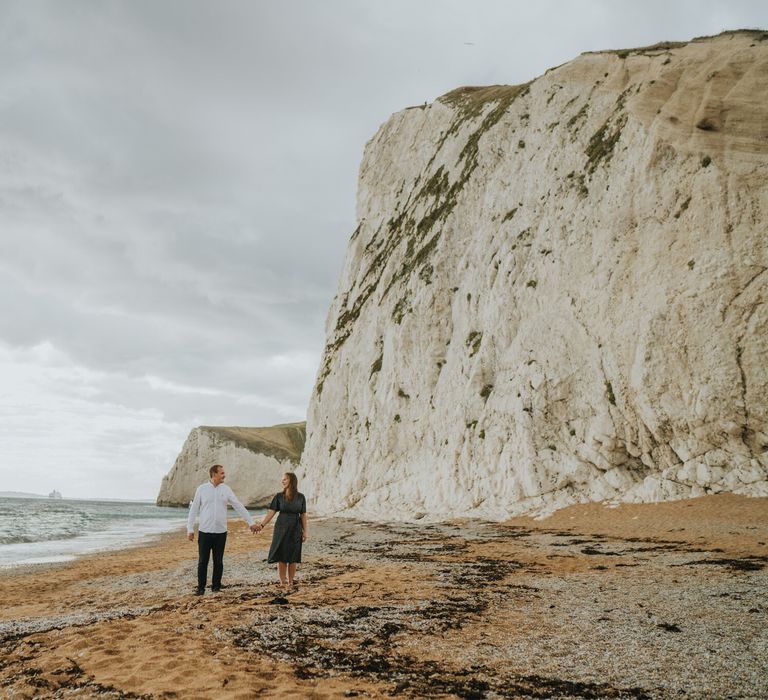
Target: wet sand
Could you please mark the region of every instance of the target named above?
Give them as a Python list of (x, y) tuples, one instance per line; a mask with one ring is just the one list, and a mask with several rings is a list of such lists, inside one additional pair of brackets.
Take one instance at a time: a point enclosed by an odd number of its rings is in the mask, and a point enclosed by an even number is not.
[(768, 500), (719, 494), (689, 501), (610, 508), (598, 504), (570, 507), (542, 520), (519, 518), (503, 523), (453, 521), (448, 523), (380, 524), (338, 519), (312, 520), (298, 590), (285, 595), (276, 589), (274, 568), (265, 562), (270, 532), (252, 536), (241, 521), (231, 521), (225, 558), (224, 591), (194, 597), (196, 548), (182, 533), (167, 535), (150, 545), (85, 558), (69, 563), (0, 572), (0, 698), (160, 698), (513, 697), (768, 697)]

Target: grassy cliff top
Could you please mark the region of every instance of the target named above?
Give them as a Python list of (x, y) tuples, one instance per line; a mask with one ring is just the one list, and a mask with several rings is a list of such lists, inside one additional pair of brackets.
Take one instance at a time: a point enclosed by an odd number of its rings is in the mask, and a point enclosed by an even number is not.
[(677, 48), (681, 48), (693, 43), (708, 42), (718, 38), (742, 35), (750, 36), (756, 41), (764, 41), (768, 39), (768, 31), (757, 28), (747, 29), (726, 30), (716, 35), (712, 35), (696, 37), (688, 41), (663, 41), (652, 45), (623, 49), (610, 49), (584, 52), (582, 55), (596, 54), (616, 54), (622, 57), (631, 54), (641, 54), (665, 51)]
[(222, 440), (230, 441), (248, 450), (280, 459), (289, 459), (295, 462), (299, 461), (304, 448), (306, 437), (306, 422), (298, 422), (265, 427), (238, 427), (200, 426), (200, 429), (216, 436)]
[[(435, 99), (455, 108), (460, 108), (470, 117), (477, 117), (487, 103), (504, 99), (511, 100), (526, 89), (530, 83), (515, 85), (461, 86)], [(694, 43), (709, 42), (716, 39), (741, 35), (748, 36), (755, 42), (768, 41), (768, 30), (757, 28), (744, 28), (746, 29), (727, 30), (715, 35), (695, 37), (687, 41), (663, 41), (652, 45), (646, 46), (622, 49), (608, 49), (583, 52), (581, 55), (589, 55), (612, 54), (624, 58), (634, 54), (651, 54), (665, 52), (678, 48), (682, 48)], [(549, 72), (557, 67), (552, 67), (545, 72)]]

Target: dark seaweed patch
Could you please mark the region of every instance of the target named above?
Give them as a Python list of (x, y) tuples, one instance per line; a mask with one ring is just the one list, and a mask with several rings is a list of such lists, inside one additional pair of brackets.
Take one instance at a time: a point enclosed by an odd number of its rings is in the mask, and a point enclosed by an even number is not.
[(726, 559), (728, 558), (698, 560), (681, 564), (677, 564), (674, 566), (706, 565), (717, 566), (721, 566), (734, 571), (740, 571), (749, 572), (762, 570), (768, 561), (768, 557), (760, 557), (754, 556), (740, 559)]
[(669, 632), (673, 632), (678, 633), (682, 631), (678, 625), (671, 623), (664, 623), (657, 624), (657, 627)]
[(586, 547), (579, 550), (584, 554), (589, 555), (612, 556), (620, 556), (617, 552), (608, 552), (597, 549), (593, 547)]
[[(450, 661), (422, 661), (398, 651), (398, 641), (406, 635), (422, 634), (424, 630), (437, 637), (462, 628), (486, 613), (499, 600), (513, 595), (540, 597), (540, 588), (508, 581), (516, 572), (534, 570), (534, 566), (511, 560), (478, 557), (472, 561), (450, 561), (445, 555), (467, 550), (465, 529), (426, 526), (417, 529), (380, 528), (387, 538), (381, 541), (344, 541), (345, 548), (380, 558), (429, 563), (440, 588), (445, 588), (446, 595), (431, 600), (390, 606), (352, 605), (339, 609), (312, 610), (296, 607), (275, 609), (268, 626), (260, 619), (249, 625), (231, 630), (234, 644), (292, 664), (299, 678), (321, 678), (340, 673), (388, 684), (392, 695), (415, 697), (455, 696), (460, 698), (511, 697), (546, 698), (560, 696), (592, 698), (605, 697), (647, 697), (640, 688), (622, 689), (599, 683), (577, 683), (563, 679), (509, 674), (500, 675), (496, 669), (479, 665), (461, 669)], [(526, 537), (532, 533), (524, 529), (488, 527), (489, 539)]]
[(485, 584), (502, 580), (515, 570), (525, 568), (518, 562), (493, 559), (479, 559), (474, 562), (455, 567), (449, 571), (452, 581), (456, 584), (463, 586)]
[[(561, 697), (594, 698), (614, 697), (625, 698), (648, 698), (642, 688), (616, 688), (606, 684), (577, 682), (534, 675), (501, 675), (482, 665), (460, 668), (434, 661), (420, 661), (408, 655), (391, 652), (384, 656), (371, 636), (360, 641), (349, 639), (342, 646), (338, 642), (343, 640), (327, 640), (326, 645), (313, 631), (299, 638), (295, 636), (290, 642), (261, 637), (260, 626), (238, 629), (234, 642), (237, 646), (269, 653), (296, 666), (295, 674), (300, 678), (316, 678), (345, 673), (357, 678), (365, 678), (391, 684), (390, 695), (404, 695), (415, 697), (455, 696), (461, 698), (485, 698), (490, 695), (507, 698), (542, 698)], [(400, 626), (390, 627), (385, 624), (378, 637), (388, 642), (392, 632), (400, 631)]]
[(82, 668), (73, 659), (69, 658), (70, 666), (51, 672), (49, 676), (54, 676), (55, 680), (49, 680), (43, 676), (43, 671), (36, 667), (27, 667), (10, 677), (6, 679), (6, 683), (14, 684), (19, 681), (29, 688), (36, 689), (31, 697), (98, 697), (107, 700), (152, 700), (152, 696), (123, 691), (113, 686), (95, 682), (92, 676), (86, 675)]
[(532, 535), (531, 531), (525, 528), (518, 526), (505, 526), (501, 525), (488, 532), (483, 533), (483, 539), (489, 540), (490, 539), (500, 540), (526, 538)]

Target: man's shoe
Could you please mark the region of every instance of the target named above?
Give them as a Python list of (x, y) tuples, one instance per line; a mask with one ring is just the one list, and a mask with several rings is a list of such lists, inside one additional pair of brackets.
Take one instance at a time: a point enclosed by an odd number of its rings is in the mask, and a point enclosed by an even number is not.
[(221, 587), (213, 587), (211, 588), (212, 592), (217, 593), (221, 591)]
[(204, 595), (205, 591), (205, 589), (203, 588), (196, 588), (194, 594), (194, 595), (199, 596)]

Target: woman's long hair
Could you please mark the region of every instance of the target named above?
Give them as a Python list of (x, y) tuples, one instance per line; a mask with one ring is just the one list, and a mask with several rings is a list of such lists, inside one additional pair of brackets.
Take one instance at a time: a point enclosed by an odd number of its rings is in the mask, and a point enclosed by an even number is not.
[(298, 490), (298, 482), (296, 474), (292, 472), (288, 472), (284, 474), (289, 478), (289, 484), (283, 491), (284, 496), (287, 501), (292, 501), (296, 494)]

